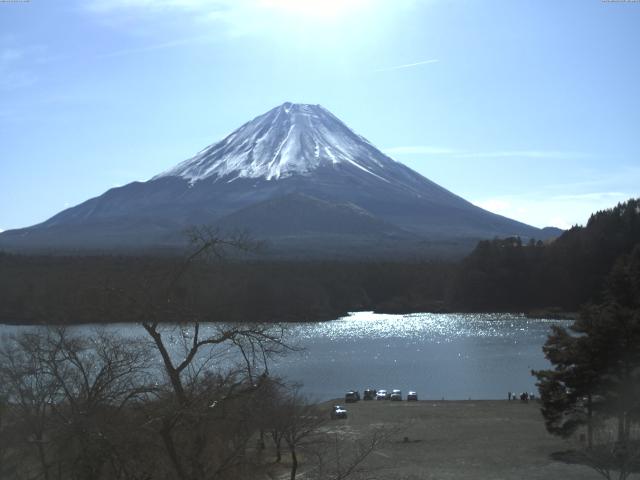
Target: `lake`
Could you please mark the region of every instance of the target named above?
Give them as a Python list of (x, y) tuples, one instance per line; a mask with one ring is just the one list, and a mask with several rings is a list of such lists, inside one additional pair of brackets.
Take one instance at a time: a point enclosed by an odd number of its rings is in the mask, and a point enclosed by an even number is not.
[(289, 378), (302, 380), (306, 391), (320, 399), (334, 398), (344, 395), (344, 391), (351, 388), (361, 390), (367, 387), (391, 389), (416, 390), (421, 398), (440, 399), (505, 399), (508, 392), (535, 392), (535, 382), (529, 371), (533, 369), (543, 369), (549, 366), (541, 350), (552, 325), (571, 325), (569, 321), (534, 319), (506, 314), (427, 314), (391, 315), (360, 312), (331, 322), (295, 326), (294, 335), (306, 349), (303, 353), (281, 360), (274, 369)]
[[(529, 371), (533, 369), (543, 369), (549, 366), (541, 350), (552, 325), (568, 325), (572, 322), (543, 319), (530, 319), (520, 315), (504, 314), (431, 314), (423, 313), (403, 315), (376, 314), (369, 312), (358, 312), (333, 321), (291, 325), (290, 340), (304, 349), (275, 360), (271, 372), (302, 383), (304, 393), (316, 400), (325, 400), (343, 396), (346, 390), (367, 388), (402, 389), (404, 396), (408, 390), (416, 390), (421, 399), (501, 399), (507, 397), (507, 392), (535, 392), (535, 382)], [(121, 332), (127, 336), (144, 335), (142, 328), (136, 325), (112, 325), (104, 328)], [(23, 328), (38, 328), (1, 325), (0, 332), (10, 333)], [(80, 326), (73, 329), (89, 332), (96, 327)]]

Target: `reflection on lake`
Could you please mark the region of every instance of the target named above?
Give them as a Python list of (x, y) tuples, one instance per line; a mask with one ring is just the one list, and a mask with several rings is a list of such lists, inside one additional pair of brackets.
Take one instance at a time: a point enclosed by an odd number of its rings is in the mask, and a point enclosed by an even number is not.
[(361, 312), (330, 322), (294, 326), (293, 335), (306, 350), (279, 361), (275, 370), (285, 376), (303, 381), (306, 392), (320, 399), (339, 397), (349, 388), (361, 390), (367, 387), (408, 390), (416, 390), (421, 398), (444, 399), (487, 399), (506, 398), (508, 392), (535, 391), (535, 382), (529, 371), (549, 367), (541, 349), (553, 324), (568, 325), (572, 322), (529, 318), (505, 314), (427, 314), (391, 315)]
[[(508, 392), (535, 391), (534, 379), (530, 374), (531, 369), (539, 369), (548, 367), (541, 350), (552, 325), (570, 325), (567, 321), (532, 319), (510, 314), (425, 314), (393, 315), (359, 312), (334, 321), (308, 324), (292, 324), (288, 335), (290, 342), (304, 349), (275, 360), (272, 372), (303, 384), (303, 391), (314, 399), (323, 400), (343, 396), (346, 389), (362, 390), (367, 387), (393, 389), (416, 390), (422, 399), (487, 399), (506, 398)], [(104, 328), (129, 336), (145, 336), (143, 329), (136, 325), (110, 325)], [(17, 327), (3, 325), (0, 329), (3, 334), (34, 327)], [(166, 338), (171, 338), (175, 349), (179, 347), (182, 335), (166, 333)], [(90, 333), (95, 327), (81, 326), (70, 330)], [(203, 328), (203, 335), (207, 328), (216, 328), (210, 325)]]

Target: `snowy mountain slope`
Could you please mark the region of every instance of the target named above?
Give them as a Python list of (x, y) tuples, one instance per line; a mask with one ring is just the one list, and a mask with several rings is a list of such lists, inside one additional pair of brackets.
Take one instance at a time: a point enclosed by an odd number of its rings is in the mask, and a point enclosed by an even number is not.
[(157, 176), (153, 179), (176, 176), (186, 179), (192, 183), (209, 178), (231, 182), (238, 178), (263, 178), (267, 180), (284, 178), (294, 175), (308, 175), (321, 165), (349, 164), (372, 176), (384, 181), (383, 165), (377, 157), (380, 153), (365, 139), (357, 135), (328, 111), (319, 105), (285, 103), (245, 124), (221, 141), (206, 148), (192, 158), (181, 163), (172, 169)]
[(220, 141), (206, 148), (193, 157), (145, 182), (136, 182), (114, 189), (60, 213), (39, 225), (0, 234), (0, 247), (128, 248), (181, 244), (184, 229), (195, 224), (217, 224), (239, 227), (276, 239), (287, 237), (288, 245), (311, 232), (318, 238), (333, 235), (351, 221), (363, 229), (354, 228), (348, 235), (364, 235), (374, 247), (373, 235), (386, 235), (389, 227), (429, 241), (473, 243), (475, 239), (514, 235), (525, 237), (546, 238), (545, 232), (525, 224), (493, 214), (473, 205), (384, 154), (321, 106), (285, 103), (248, 122)]

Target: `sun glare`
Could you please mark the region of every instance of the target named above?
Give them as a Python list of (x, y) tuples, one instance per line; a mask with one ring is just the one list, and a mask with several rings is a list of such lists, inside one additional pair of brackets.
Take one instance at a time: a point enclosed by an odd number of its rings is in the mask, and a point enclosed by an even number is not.
[(345, 17), (352, 13), (366, 8), (371, 3), (371, 0), (262, 0), (262, 6), (284, 14), (308, 19), (331, 20), (337, 20)]

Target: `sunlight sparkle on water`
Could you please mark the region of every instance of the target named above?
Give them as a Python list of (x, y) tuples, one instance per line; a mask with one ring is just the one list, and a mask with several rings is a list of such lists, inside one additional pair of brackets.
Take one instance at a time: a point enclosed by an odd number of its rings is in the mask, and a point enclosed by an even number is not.
[(548, 325), (557, 323), (557, 320), (529, 319), (523, 315), (505, 314), (441, 314), (421, 313), (404, 315), (378, 314), (371, 312), (355, 312), (334, 321), (315, 324), (298, 325), (296, 329), (301, 338), (322, 337), (344, 341), (366, 338), (401, 338), (419, 340), (430, 339), (437, 342), (449, 342), (460, 337), (496, 337), (503, 338), (516, 337), (519, 333), (540, 330), (541, 335), (548, 335)]

